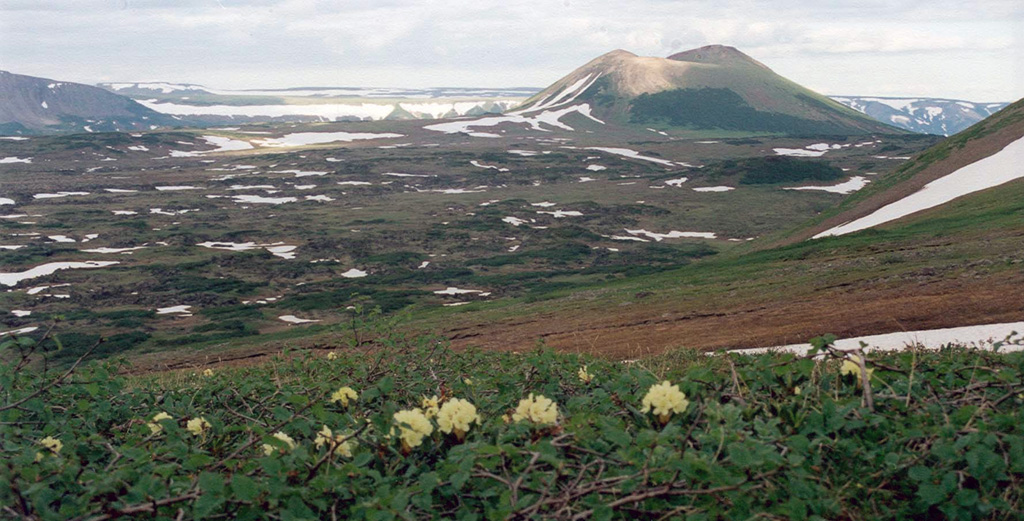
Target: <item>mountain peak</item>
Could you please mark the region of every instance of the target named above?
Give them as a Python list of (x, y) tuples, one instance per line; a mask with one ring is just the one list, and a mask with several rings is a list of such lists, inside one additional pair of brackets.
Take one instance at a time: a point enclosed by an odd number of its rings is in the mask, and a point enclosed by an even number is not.
[(715, 44), (693, 49), (674, 54), (668, 57), (670, 60), (699, 63), (732, 66), (737, 65), (754, 65), (770, 70), (768, 67), (742, 52), (734, 47), (719, 44)]
[(896, 130), (781, 77), (759, 62), (731, 46), (711, 45), (675, 54), (667, 58), (642, 56), (620, 49), (603, 54), (573, 71), (517, 107), (512, 114), (522, 114), (587, 105), (598, 122), (611, 121), (631, 125), (676, 126), (692, 130), (699, 129), (800, 134), (859, 134), (871, 132), (889, 133)]
[(627, 51), (623, 49), (615, 49), (600, 56), (599, 58), (633, 58), (638, 56), (631, 52)]

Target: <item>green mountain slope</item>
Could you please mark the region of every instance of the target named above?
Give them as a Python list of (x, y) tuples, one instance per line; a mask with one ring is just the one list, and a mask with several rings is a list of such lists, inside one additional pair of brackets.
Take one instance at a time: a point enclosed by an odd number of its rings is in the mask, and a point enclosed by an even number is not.
[[(962, 132), (933, 146), (899, 168), (896, 172), (878, 180), (845, 200), (841, 205), (824, 213), (813, 221), (809, 226), (791, 234), (785, 238), (785, 242), (793, 242), (829, 232), (837, 227), (866, 217), (885, 208), (892, 208), (908, 197), (918, 193), (928, 185), (971, 165), (1001, 153), (1014, 154), (1014, 148), (1007, 148), (1024, 137), (1024, 100), (1020, 100)], [(981, 167), (974, 167), (973, 181), (978, 181), (978, 177), (1006, 175), (1005, 166), (985, 167), (986, 163), (980, 163)], [(1012, 182), (991, 187), (985, 191), (1002, 190)], [(899, 220), (917, 216), (916, 212)], [(934, 209), (938, 210), (951, 203), (946, 203)]]

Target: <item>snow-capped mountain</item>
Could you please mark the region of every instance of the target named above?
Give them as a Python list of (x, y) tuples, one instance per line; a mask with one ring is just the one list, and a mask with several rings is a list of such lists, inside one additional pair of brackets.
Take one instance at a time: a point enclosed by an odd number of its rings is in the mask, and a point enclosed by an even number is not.
[(982, 120), (1007, 106), (1006, 102), (988, 103), (980, 103), (949, 99), (933, 98), (908, 98), (845, 96), (830, 96), (834, 100), (870, 116), (882, 122), (915, 132), (949, 136), (959, 132)]

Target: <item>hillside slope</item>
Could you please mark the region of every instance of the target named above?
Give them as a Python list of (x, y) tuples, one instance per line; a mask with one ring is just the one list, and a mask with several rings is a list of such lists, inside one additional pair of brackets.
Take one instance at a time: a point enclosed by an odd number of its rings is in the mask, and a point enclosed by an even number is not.
[(126, 97), (111, 93), (103, 89), (82, 84), (58, 81), (0, 71), (0, 134), (27, 134), (69, 132), (89, 132), (147, 130), (166, 125), (174, 125), (177, 121), (172, 117), (153, 111)]
[(837, 208), (825, 213), (808, 229), (794, 236), (792, 240), (846, 234), (888, 223), (950, 202), (960, 197), (983, 190), (993, 189), (1024, 176), (1024, 167), (1020, 166), (1024, 160), (1024, 100), (1020, 100), (963, 132), (942, 142), (927, 150), (892, 174), (853, 196)]
[(960, 100), (933, 98), (904, 98), (853, 96), (830, 96), (836, 101), (885, 123), (914, 132), (948, 136), (958, 133), (1009, 105), (1005, 102), (993, 103), (979, 103)]
[(599, 120), (639, 125), (789, 134), (852, 134), (901, 132), (801, 86), (778, 75), (766, 66), (732, 47), (714, 45), (676, 54), (667, 58), (643, 57), (621, 50), (612, 51), (589, 62), (529, 99), (511, 114), (531, 115), (585, 105)]

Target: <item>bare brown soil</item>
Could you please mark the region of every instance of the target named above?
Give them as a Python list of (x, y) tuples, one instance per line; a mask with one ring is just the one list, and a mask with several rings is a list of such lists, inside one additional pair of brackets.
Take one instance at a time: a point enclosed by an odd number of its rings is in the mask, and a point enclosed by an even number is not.
[[(855, 289), (844, 285), (816, 292), (789, 302), (770, 295), (757, 304), (707, 308), (698, 302), (679, 301), (674, 303), (645, 300), (624, 308), (608, 309), (590, 305), (575, 312), (518, 317), (500, 321), (443, 327), (437, 332), (451, 339), (454, 348), (478, 347), (489, 350), (529, 350), (541, 342), (563, 352), (581, 352), (614, 359), (634, 359), (680, 348), (704, 350), (781, 345), (804, 342), (826, 332), (845, 337), (980, 324), (1018, 321), (1024, 318), (1024, 272), (1004, 272), (992, 276), (925, 281)], [(133, 358), (133, 373), (214, 367), (238, 367), (263, 363), (280, 354), (285, 343), (273, 343), (218, 352), (214, 355), (181, 353), (146, 355)], [(326, 352), (344, 344), (322, 339), (287, 341), (295, 357), (308, 350)]]
[(681, 347), (709, 350), (723, 348), (769, 346), (803, 342), (828, 332), (844, 338), (906, 330), (917, 330), (1016, 321), (1024, 319), (1024, 273), (1013, 273), (987, 279), (948, 280), (927, 284), (907, 284), (894, 287), (881, 287), (851, 292), (840, 288), (816, 293), (807, 298), (789, 302), (773, 301), (754, 307), (742, 307), (701, 313), (679, 309), (679, 305), (650, 303), (635, 311), (611, 310), (606, 313), (589, 311), (573, 316), (545, 316), (482, 324), (450, 331), (455, 347), (475, 345), (488, 349), (528, 349), (540, 340), (561, 351), (583, 352), (621, 359), (637, 358)]

